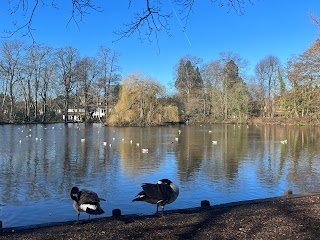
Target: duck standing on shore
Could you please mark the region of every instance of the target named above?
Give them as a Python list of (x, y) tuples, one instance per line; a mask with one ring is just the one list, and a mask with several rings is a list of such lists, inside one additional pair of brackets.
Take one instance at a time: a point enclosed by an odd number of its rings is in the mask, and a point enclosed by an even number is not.
[(144, 190), (137, 194), (137, 197), (131, 201), (144, 201), (152, 204), (156, 204), (157, 206), (157, 214), (158, 212), (158, 207), (161, 206), (162, 208), (162, 217), (164, 214), (164, 206), (173, 202), (176, 200), (179, 194), (179, 190), (178, 186), (168, 179), (162, 179), (157, 182), (157, 184), (147, 183), (142, 184), (142, 189)]
[(97, 215), (103, 214), (105, 212), (101, 209), (100, 205), (100, 201), (106, 201), (105, 199), (99, 198), (97, 194), (95, 192), (88, 190), (81, 190), (80, 192), (78, 187), (74, 187), (71, 189), (70, 196), (72, 200), (74, 200), (73, 206), (76, 211), (77, 211), (78, 215), (78, 220), (79, 222), (80, 212), (85, 212), (89, 214), (89, 218), (90, 218), (90, 214)]

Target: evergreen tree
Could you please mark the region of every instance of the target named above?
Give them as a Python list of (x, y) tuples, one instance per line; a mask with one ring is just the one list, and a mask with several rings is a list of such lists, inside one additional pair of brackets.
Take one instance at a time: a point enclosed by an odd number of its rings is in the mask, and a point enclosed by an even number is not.
[(243, 82), (241, 78), (239, 76), (239, 69), (238, 67), (233, 60), (231, 60), (225, 65), (224, 72), (224, 76), (225, 86), (228, 88), (232, 88), (234, 84), (238, 83), (242, 83)]

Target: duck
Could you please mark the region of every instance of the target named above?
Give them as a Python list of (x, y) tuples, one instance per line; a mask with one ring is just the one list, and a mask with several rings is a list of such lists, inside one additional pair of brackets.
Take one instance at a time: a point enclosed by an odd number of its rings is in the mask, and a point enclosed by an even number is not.
[(157, 205), (157, 215), (158, 213), (158, 209), (160, 205), (162, 209), (162, 216), (164, 216), (164, 206), (173, 202), (176, 200), (179, 194), (179, 190), (178, 186), (174, 184), (171, 180), (167, 179), (160, 179), (156, 184), (148, 183), (143, 183), (140, 188), (144, 189), (135, 196), (137, 197), (133, 199), (132, 202), (137, 201), (144, 201), (148, 203), (155, 204)]
[(71, 199), (74, 200), (73, 206), (76, 211), (77, 211), (78, 215), (78, 220), (79, 222), (80, 212), (85, 212), (89, 214), (89, 220), (90, 218), (90, 214), (97, 215), (103, 214), (104, 210), (100, 207), (100, 201), (106, 201), (105, 199), (101, 198), (98, 197), (97, 193), (96, 193), (92, 191), (83, 189), (79, 192), (79, 188), (75, 186), (76, 187), (72, 187), (70, 194)]

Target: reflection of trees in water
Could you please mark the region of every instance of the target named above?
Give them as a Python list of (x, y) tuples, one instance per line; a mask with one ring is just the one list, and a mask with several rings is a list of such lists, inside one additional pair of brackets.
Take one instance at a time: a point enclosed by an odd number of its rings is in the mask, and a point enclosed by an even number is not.
[(291, 128), (288, 128), (288, 142), (289, 152), (291, 160), (287, 177), (287, 181), (291, 184), (301, 192), (305, 192), (316, 191), (313, 189), (318, 189), (320, 178), (320, 167), (319, 156), (320, 158), (319, 149), (319, 144), (318, 139), (320, 139), (320, 133), (318, 128), (314, 127), (295, 127)]
[[(283, 155), (280, 162), (280, 154), (279, 147), (281, 147), (280, 140), (283, 140), (284, 133), (283, 129), (272, 126), (266, 125), (268, 126), (259, 126), (254, 129), (258, 134), (260, 136), (258, 142), (255, 146), (252, 153), (252, 157), (254, 158), (256, 169), (257, 178), (259, 179), (258, 183), (263, 187), (278, 186), (280, 181), (279, 176), (282, 172), (281, 166), (283, 167), (284, 161)], [(279, 163), (282, 162), (282, 164)]]
[[(287, 181), (289, 186), (287, 186), (297, 188), (299, 192), (305, 192), (315, 188), (318, 184), (320, 179), (317, 175), (320, 170), (318, 161), (313, 161), (320, 158), (317, 149), (317, 144), (316, 139), (319, 139), (319, 132), (316, 128), (310, 127), (275, 126), (261, 126), (257, 128), (263, 138), (262, 139), (262, 143), (257, 145), (252, 155), (257, 157), (257, 164), (256, 173), (261, 185), (265, 187), (271, 187), (276, 188), (281, 185), (281, 181)], [(282, 144), (279, 142), (284, 139), (288, 139), (288, 144)]]
[(205, 132), (194, 126), (188, 126), (183, 129), (181, 134), (179, 135), (179, 139), (177, 144), (175, 144), (175, 149), (174, 149), (176, 157), (177, 164), (179, 177), (182, 182), (192, 181), (192, 175), (199, 172), (200, 166), (204, 156), (203, 149), (206, 143)]
[[(208, 179), (209, 184), (218, 184), (218, 187), (227, 187), (242, 178), (239, 174), (239, 168), (244, 175), (247, 169), (256, 177), (252, 181), (257, 181), (258, 187), (267, 188), (277, 188), (282, 187), (284, 182), (298, 192), (314, 191), (318, 188), (320, 167), (319, 155), (319, 147), (320, 132), (318, 128), (307, 127), (263, 126), (236, 126), (231, 125), (193, 126), (142, 128), (119, 128), (99, 127), (81, 124), (81, 130), (77, 130), (77, 124), (65, 125), (53, 124), (55, 125), (25, 125), (22, 133), (22, 126), (12, 125), (0, 126), (1, 130), (0, 193), (0, 202), (11, 202), (14, 206), (26, 201), (38, 201), (38, 199), (56, 199), (67, 198), (71, 187), (77, 185), (89, 188), (98, 186), (102, 193), (119, 191), (119, 176), (124, 175), (134, 177), (162, 171), (162, 164), (170, 168), (166, 161), (168, 151), (174, 155), (169, 162), (176, 171), (181, 183), (199, 180)], [(103, 145), (104, 140), (114, 145), (111, 148)], [(142, 154), (141, 147), (150, 149), (147, 154)], [(279, 144), (282, 139), (287, 139), (289, 144)], [(212, 140), (218, 141), (217, 145), (212, 145)], [(36, 142), (35, 137), (43, 139)], [(80, 142), (83, 137), (86, 142)], [(205, 174), (199, 179), (199, 174)], [(117, 138), (113, 143), (112, 137)], [(179, 136), (178, 129), (182, 130)], [(125, 137), (124, 143), (120, 140)], [(140, 146), (135, 146), (138, 141)], [(175, 137), (180, 138), (176, 142)], [(207, 132), (212, 129), (212, 133)], [(28, 132), (31, 127), (32, 131)]]
[(220, 182), (221, 184), (228, 185), (229, 182), (236, 179), (238, 176), (239, 166), (243, 160), (248, 151), (248, 128), (244, 125), (218, 125), (220, 129), (219, 131), (213, 131), (212, 136), (218, 141), (218, 145), (212, 145), (209, 140), (205, 161), (203, 165), (203, 170), (207, 177), (207, 178), (212, 180), (216, 184)]
[[(141, 175), (155, 171), (160, 168), (164, 161), (168, 145), (168, 133), (170, 130), (169, 128), (161, 127), (142, 128), (138, 127), (127, 127), (123, 128), (118, 128), (116, 132), (116, 140), (117, 148), (119, 152), (121, 161), (121, 168), (124, 174), (128, 176), (137, 176)], [(148, 149), (148, 153), (143, 153), (142, 148)], [(135, 145), (139, 142), (139, 146)], [(132, 143), (129, 141), (132, 140)]]
[[(72, 185), (82, 185), (90, 187), (90, 185), (99, 185), (104, 189), (106, 188), (104, 182), (117, 173), (109, 166), (113, 164), (107, 164), (108, 159), (114, 159), (114, 157), (106, 157), (100, 151), (105, 151), (100, 146), (101, 139), (99, 137), (96, 129), (89, 125), (85, 127), (89, 130), (78, 130), (75, 125), (56, 125), (26, 125), (23, 134), (14, 124), (11, 129), (15, 129), (10, 133), (6, 133), (7, 140), (6, 147), (8, 154), (5, 161), (0, 161), (1, 187), (1, 197), (0, 201), (7, 202), (18, 205), (21, 202), (25, 202), (43, 199), (61, 200), (61, 196), (68, 198), (68, 194)], [(81, 138), (86, 138), (85, 142), (81, 143)], [(19, 142), (20, 138), (22, 141), (20, 146)]]
[(243, 125), (235, 126), (237, 125), (224, 125), (224, 138), (222, 139), (223, 143), (223, 161), (225, 172), (225, 177), (228, 179), (235, 179), (238, 175), (239, 166), (243, 160), (243, 158), (247, 152), (248, 148), (248, 132), (247, 128)]
[[(213, 125), (211, 126), (204, 126), (202, 129), (194, 126), (189, 126), (182, 132), (182, 136), (179, 140), (179, 144), (176, 150), (176, 156), (178, 163), (178, 172), (182, 181), (191, 181), (194, 174), (203, 171), (210, 180), (217, 180), (226, 178), (229, 179), (233, 179), (237, 176), (239, 164), (247, 150), (247, 146), (248, 138), (246, 133), (248, 129), (244, 126), (226, 125)], [(218, 142), (217, 146), (212, 144), (213, 140)], [(212, 133), (208, 133), (210, 129)]]

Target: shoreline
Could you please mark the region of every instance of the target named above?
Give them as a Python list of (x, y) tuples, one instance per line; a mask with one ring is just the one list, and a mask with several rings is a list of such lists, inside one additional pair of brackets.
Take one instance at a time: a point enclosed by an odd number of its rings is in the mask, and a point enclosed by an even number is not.
[[(0, 234), (0, 239), (7, 239), (11, 238), (20, 239), (119, 239), (196, 239), (232, 239), (237, 236), (242, 238), (257, 239), (267, 239), (271, 237), (270, 233), (282, 232), (277, 239), (283, 239), (285, 233), (285, 238), (288, 239), (299, 237), (299, 239), (314, 239), (317, 235), (320, 224), (320, 192), (315, 193), (295, 194), (285, 196), (241, 201), (209, 206), (165, 211), (165, 216), (163, 217), (156, 215), (124, 215), (117, 217), (113, 216), (81, 221), (56, 222), (19, 227), (7, 228), (3, 228)], [(247, 228), (254, 229), (267, 223), (277, 222), (278, 217), (281, 223), (277, 223), (272, 229), (265, 228), (266, 232), (262, 231), (257, 231), (255, 236), (251, 235)], [(307, 224), (304, 231), (299, 230), (299, 226), (303, 226), (309, 222), (314, 222), (311, 224)], [(301, 218), (301, 221), (291, 221), (296, 218)], [(157, 233), (157, 236), (150, 235), (152, 231)], [(226, 231), (229, 233), (225, 235), (221, 234)], [(232, 226), (233, 231), (230, 231), (230, 226)], [(188, 229), (192, 229), (191, 233)]]

